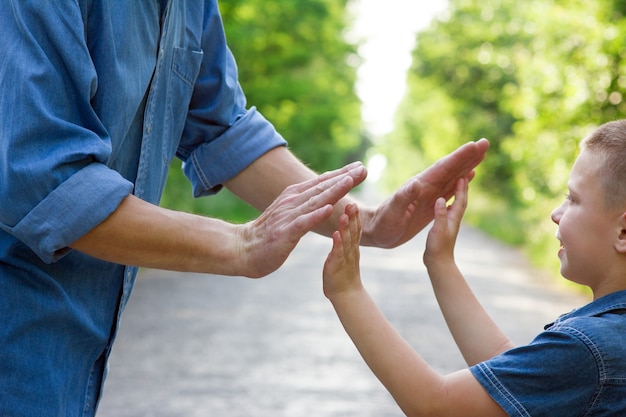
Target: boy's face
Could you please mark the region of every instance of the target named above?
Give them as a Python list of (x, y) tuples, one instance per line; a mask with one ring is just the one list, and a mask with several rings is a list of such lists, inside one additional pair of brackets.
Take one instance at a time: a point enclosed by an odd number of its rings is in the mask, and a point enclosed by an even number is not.
[(562, 243), (558, 254), (561, 264), (561, 275), (574, 282), (591, 287), (596, 296), (605, 291), (611, 276), (611, 267), (615, 267), (615, 244), (621, 232), (621, 210), (607, 208), (605, 201), (605, 192), (602, 186), (597, 169), (602, 159), (584, 150), (574, 164), (568, 184), (569, 191), (566, 200), (552, 212), (551, 218), (558, 226), (556, 237)]

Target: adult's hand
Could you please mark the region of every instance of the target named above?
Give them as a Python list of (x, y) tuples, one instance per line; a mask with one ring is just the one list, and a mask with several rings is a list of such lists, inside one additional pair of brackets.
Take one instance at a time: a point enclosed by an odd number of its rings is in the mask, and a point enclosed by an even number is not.
[(241, 259), (246, 268), (241, 274), (253, 278), (265, 276), (281, 266), (303, 236), (330, 218), (334, 210), (334, 205), (348, 193), (353, 187), (364, 179), (366, 174), (365, 169), (360, 163), (353, 163), (343, 168), (320, 175), (307, 181), (288, 186), (262, 213), (258, 218), (242, 226), (240, 238), (241, 246)]
[(363, 245), (391, 248), (401, 245), (411, 239), (433, 220), (433, 207), (437, 198), (443, 197), (447, 200), (453, 196), (457, 181), (461, 178), (472, 179), (474, 175), (474, 169), (484, 158), (490, 144), (485, 138), (476, 142), (470, 142), (460, 147), (453, 152), (440, 159), (424, 171), (410, 179), (376, 209), (361, 209), (363, 229), (363, 236), (361, 241)]

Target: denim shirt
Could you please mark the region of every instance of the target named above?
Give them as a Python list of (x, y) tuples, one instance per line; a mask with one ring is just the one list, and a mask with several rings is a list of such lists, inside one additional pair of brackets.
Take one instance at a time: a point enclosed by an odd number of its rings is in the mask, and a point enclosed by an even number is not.
[(587, 305), (562, 316), (545, 328), (529, 345), (513, 349), (499, 356), (470, 368), (473, 374), (497, 403), (511, 416), (528, 417), (626, 417), (626, 291), (620, 291), (600, 298)]
[(195, 196), (210, 195), (268, 150), (287, 143), (254, 108), (248, 109), (238, 81), (236, 64), (226, 43), (216, 0), (140, 0), (84, 0), (70, 1), (8, 0), (0, 2), (0, 38), (3, 46), (0, 73), (0, 298), (0, 416), (94, 415), (108, 357), (120, 315), (132, 289), (137, 269), (104, 262), (68, 249), (69, 245), (108, 217), (129, 193), (155, 204), (159, 202), (173, 156), (181, 158)]

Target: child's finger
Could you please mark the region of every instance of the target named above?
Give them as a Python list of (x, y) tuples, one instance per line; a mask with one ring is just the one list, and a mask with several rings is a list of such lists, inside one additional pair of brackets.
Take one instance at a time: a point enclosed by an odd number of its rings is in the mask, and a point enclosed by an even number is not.
[(332, 236), (333, 244), (331, 251), (331, 255), (335, 258), (339, 258), (343, 256), (343, 240), (340, 232), (339, 231), (335, 231)]
[(446, 204), (446, 200), (443, 198), (438, 198), (435, 203), (434, 208), (434, 223), (433, 228), (437, 228), (445, 226), (446, 223), (448, 210)]
[(468, 181), (465, 179), (460, 179), (457, 184), (457, 188), (455, 194), (455, 198), (453, 204), (449, 208), (448, 213), (448, 217), (453, 221), (459, 224), (467, 207), (468, 195)]
[(351, 204), (345, 209), (348, 213), (350, 221), (350, 231), (352, 242), (350, 242), (357, 246), (360, 244), (361, 230), (361, 225), (359, 212), (357, 204)]

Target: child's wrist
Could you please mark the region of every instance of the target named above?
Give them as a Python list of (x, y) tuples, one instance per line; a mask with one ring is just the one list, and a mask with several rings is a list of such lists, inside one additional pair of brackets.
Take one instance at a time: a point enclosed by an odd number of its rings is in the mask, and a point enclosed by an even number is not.
[(424, 263), (429, 274), (434, 274), (440, 272), (447, 271), (455, 267), (455, 260), (453, 255), (449, 256), (443, 256), (439, 256), (429, 257), (428, 261), (425, 257)]

